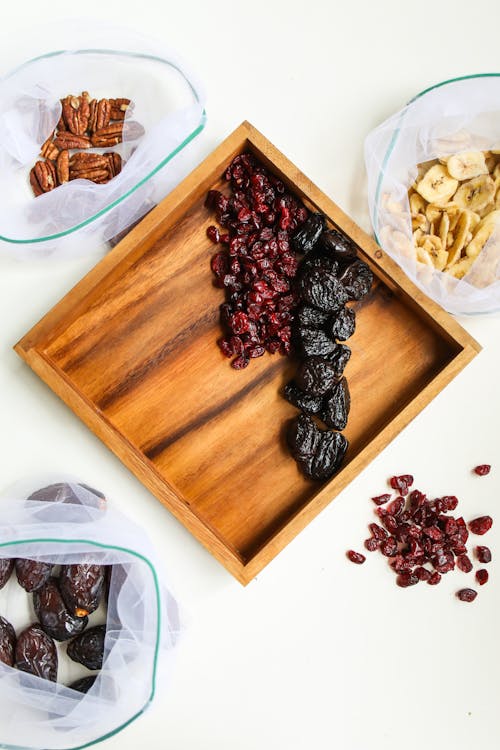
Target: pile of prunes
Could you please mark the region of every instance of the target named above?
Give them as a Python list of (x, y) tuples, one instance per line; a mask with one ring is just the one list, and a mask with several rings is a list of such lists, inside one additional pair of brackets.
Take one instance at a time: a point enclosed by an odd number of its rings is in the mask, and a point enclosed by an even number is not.
[(351, 355), (351, 350), (344, 342), (355, 332), (355, 310), (347, 306), (350, 301), (357, 301), (369, 293), (374, 276), (368, 265), (357, 257), (357, 247), (351, 240), (336, 229), (327, 229), (325, 217), (320, 213), (312, 213), (292, 238), (292, 245), (297, 253), (303, 255), (296, 278), (296, 288), (300, 299), (293, 325), (293, 347), (300, 359), (299, 367), (293, 380), (285, 385), (284, 397), (301, 411), (287, 430), (287, 441), (292, 454), (304, 475), (310, 479), (323, 481), (333, 476), (339, 469), (348, 447), (348, 441), (341, 432), (346, 427), (350, 406), (350, 395), (347, 381), (343, 373)]

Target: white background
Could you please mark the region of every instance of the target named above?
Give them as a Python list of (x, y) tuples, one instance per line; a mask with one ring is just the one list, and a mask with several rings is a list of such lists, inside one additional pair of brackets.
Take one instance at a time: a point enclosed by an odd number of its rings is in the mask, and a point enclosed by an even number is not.
[[(68, 263), (40, 265), (0, 260), (0, 484), (43, 470), (69, 472), (103, 489), (121, 508), (142, 521), (162, 553), (168, 576), (186, 615), (187, 627), (170, 685), (143, 717), (101, 746), (105, 749), (168, 748), (175, 750), (375, 750), (497, 749), (500, 743), (500, 702), (499, 587), (496, 559), (490, 566), (490, 580), (472, 605), (459, 603), (452, 594), (472, 578), (458, 572), (447, 575), (439, 587), (397, 588), (382, 556), (374, 555), (360, 568), (346, 561), (345, 549), (361, 545), (373, 509), (369, 497), (384, 491), (388, 475), (412, 471), (418, 487), (432, 495), (458, 494), (465, 518), (489, 512), (499, 522), (486, 539), (499, 555), (500, 483), (499, 426), (500, 316), (459, 319), (483, 346), (483, 351), (377, 459), (247, 588), (242, 588), (183, 528), (15, 355), (10, 347), (97, 261), (95, 256)], [(441, 80), (469, 73), (499, 70), (500, 5), (494, 0), (423, 2), (271, 2), (146, 2), (87, 0), (82, 6), (54, 0), (50, 4), (29, 2), (2, 4), (1, 72), (7, 71), (24, 23), (32, 34), (38, 23), (77, 12), (89, 18), (116, 19), (161, 37), (177, 48), (199, 73), (208, 90), (208, 125), (199, 142), (202, 157), (243, 120), (247, 118), (360, 224), (369, 230), (362, 148), (366, 134), (418, 92)], [(485, 462), (493, 464), (491, 475), (481, 480), (470, 473), (473, 466)]]

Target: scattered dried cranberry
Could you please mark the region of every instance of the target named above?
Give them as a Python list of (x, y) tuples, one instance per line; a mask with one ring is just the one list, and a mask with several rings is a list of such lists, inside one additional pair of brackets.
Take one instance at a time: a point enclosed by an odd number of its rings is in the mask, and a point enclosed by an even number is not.
[(489, 576), (488, 571), (485, 569), (481, 569), (476, 572), (476, 579), (480, 585), (484, 585), (488, 580)]
[(483, 564), (491, 562), (492, 556), (490, 549), (486, 546), (476, 546), (476, 556), (479, 562), (483, 563)]
[(364, 555), (353, 550), (348, 550), (346, 554), (347, 554), (348, 559), (352, 562), (356, 564), (361, 564), (365, 562), (366, 558)]
[(418, 576), (405, 572), (398, 574), (396, 581), (397, 585), (401, 587), (408, 587), (417, 584), (419, 580)]
[(466, 554), (462, 554), (457, 557), (457, 567), (463, 572), (468, 573), (472, 570), (473, 566), (471, 560)]
[(461, 601), (468, 602), (473, 602), (476, 597), (478, 593), (474, 590), (469, 588), (465, 588), (458, 591), (456, 595)]
[(472, 533), (479, 535), (483, 535), (492, 528), (493, 521), (490, 516), (483, 516), (472, 520), (469, 524), (469, 528)]
[(220, 236), (219, 231), (216, 227), (212, 225), (207, 228), (206, 232), (207, 236), (213, 243), (217, 244), (220, 240)]
[(394, 489), (399, 491), (402, 496), (406, 496), (408, 494), (409, 488), (413, 483), (414, 479), (413, 476), (408, 474), (409, 475), (405, 475), (393, 476), (390, 480), (390, 486)]
[(374, 551), (379, 548), (380, 542), (378, 539), (374, 537), (370, 537), (364, 541), (364, 545), (367, 550), (370, 551)]
[(391, 496), (390, 494), (383, 494), (372, 498), (372, 500), (375, 504), (379, 506), (382, 505), (390, 500)]
[(491, 465), (485, 464), (482, 465), (479, 465), (474, 468), (474, 471), (477, 475), (482, 476), (488, 475), (491, 469)]

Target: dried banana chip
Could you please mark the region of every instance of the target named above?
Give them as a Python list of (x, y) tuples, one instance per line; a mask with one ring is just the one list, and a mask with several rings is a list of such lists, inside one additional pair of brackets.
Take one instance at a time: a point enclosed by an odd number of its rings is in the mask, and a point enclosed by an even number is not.
[(482, 175), (463, 183), (456, 191), (454, 195), (454, 202), (458, 204), (461, 208), (468, 209), (478, 213), (484, 209), (493, 202), (494, 192), (494, 182), (490, 176)]
[(416, 251), (416, 257), (417, 261), (433, 268), (434, 268), (434, 263), (429, 252), (421, 247), (418, 247)]
[(458, 181), (450, 176), (445, 166), (437, 164), (428, 170), (424, 176), (418, 183), (416, 187), (417, 192), (426, 200), (431, 203), (436, 203), (440, 204), (448, 202), (458, 188)]
[(498, 222), (500, 219), (500, 210), (490, 212), (479, 224), (471, 240), (466, 248), (466, 253), (467, 257), (474, 259), (477, 257), (495, 231), (499, 226)]
[[(432, 263), (437, 270), (443, 270), (447, 263), (448, 257), (448, 252), (443, 247), (440, 238), (434, 235), (433, 236), (429, 235), (424, 237), (421, 241), (419, 249), (427, 253), (431, 259)], [(417, 259), (418, 257), (418, 249), (417, 251)]]
[(447, 163), (447, 169), (450, 176), (460, 181), (467, 180), (483, 175), (488, 175), (488, 170), (483, 152), (479, 151), (467, 151), (461, 153), (455, 154), (449, 157)]
[(447, 270), (450, 275), (458, 279), (462, 279), (468, 272), (472, 266), (474, 260), (471, 258), (465, 257), (467, 258), (463, 258), (456, 263), (451, 266), (449, 266)]
[(445, 212), (443, 212), (439, 226), (439, 236), (441, 241), (442, 247), (446, 249), (447, 245), (447, 238), (449, 231), (450, 222), (448, 214)]
[(426, 214), (419, 214), (412, 218), (412, 230), (420, 229), (425, 232), (429, 231), (429, 223), (425, 215)]
[(426, 205), (424, 199), (418, 193), (414, 192), (409, 198), (410, 212), (412, 217), (414, 217), (425, 212)]
[(448, 261), (448, 268), (454, 264), (460, 259), (461, 253), (466, 243), (467, 235), (470, 231), (471, 219), (469, 212), (463, 211), (460, 217), (456, 228), (454, 241), (449, 250)]

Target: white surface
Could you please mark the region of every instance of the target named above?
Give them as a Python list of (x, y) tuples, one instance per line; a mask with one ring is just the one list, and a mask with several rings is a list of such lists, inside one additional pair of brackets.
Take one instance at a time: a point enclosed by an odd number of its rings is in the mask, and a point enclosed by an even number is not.
[[(0, 263), (0, 445), (2, 485), (31, 472), (65, 470), (107, 491), (125, 511), (142, 520), (162, 552), (175, 591), (187, 614), (188, 624), (170, 689), (142, 718), (100, 746), (104, 749), (247, 750), (296, 750), (336, 748), (344, 750), (436, 750), (440, 748), (496, 750), (500, 734), (499, 586), (496, 559), (489, 567), (491, 578), (473, 604), (461, 604), (452, 594), (472, 577), (450, 573), (439, 586), (398, 589), (382, 558), (375, 554), (360, 568), (345, 561), (346, 548), (360, 548), (373, 509), (369, 497), (384, 491), (386, 478), (395, 472), (412, 471), (418, 487), (432, 494), (458, 494), (465, 518), (490, 511), (498, 523), (484, 540), (500, 555), (499, 354), (500, 316), (459, 320), (484, 347), (482, 354), (253, 582), (244, 590), (133, 477), (12, 352), (11, 347), (96, 261), (89, 258), (68, 264), (46, 265)], [(86, 0), (85, 15), (127, 20), (137, 28), (166, 36), (199, 71), (208, 89), (208, 125), (200, 143), (201, 158), (245, 118), (253, 123), (364, 228), (369, 229), (362, 150), (365, 134), (419, 91), (440, 80), (467, 73), (498, 70), (499, 4), (493, 0), (425, 2), (410, 5), (397, 1), (370, 3), (294, 2), (191, 2), (160, 4)], [(68, 13), (68, 3), (55, 0), (49, 5), (22, 2), (3, 8), (0, 62), (5, 70), (16, 43), (12, 27)], [(493, 464), (492, 475), (481, 479), (470, 474), (472, 466), (485, 462)]]

